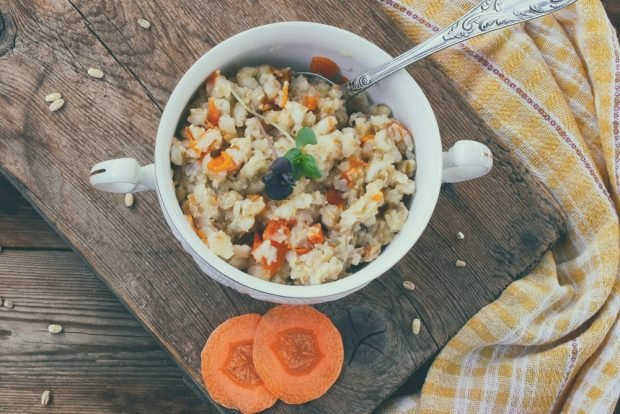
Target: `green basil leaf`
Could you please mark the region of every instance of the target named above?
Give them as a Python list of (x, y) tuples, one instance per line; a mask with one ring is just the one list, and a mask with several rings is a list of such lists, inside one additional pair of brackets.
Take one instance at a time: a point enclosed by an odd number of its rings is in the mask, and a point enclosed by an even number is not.
[(307, 127), (302, 127), (298, 132), (295, 140), (297, 148), (300, 149), (306, 145), (312, 145), (317, 144), (317, 139), (313, 130)]
[(295, 161), (296, 159), (301, 158), (302, 154), (300, 150), (296, 148), (292, 148), (284, 154), (284, 157), (291, 161), (294, 167)]
[(308, 154), (304, 154), (301, 158), (303, 167), (303, 175), (311, 179), (316, 179), (322, 176), (321, 172), (319, 169), (313, 156)]

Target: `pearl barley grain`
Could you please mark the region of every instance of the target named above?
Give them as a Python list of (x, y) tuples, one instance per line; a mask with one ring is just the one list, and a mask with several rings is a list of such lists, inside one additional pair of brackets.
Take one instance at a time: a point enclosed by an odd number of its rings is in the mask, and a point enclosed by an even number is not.
[(415, 285), (412, 281), (406, 280), (402, 283), (404, 289), (411, 291), (415, 290)]
[(89, 68), (87, 71), (88, 75), (94, 78), (100, 79), (103, 78), (104, 74), (100, 69), (94, 68)]
[(466, 263), (465, 262), (461, 260), (457, 260), (455, 263), (456, 267), (465, 267), (466, 265)]
[(132, 193), (129, 193), (125, 194), (124, 202), (126, 207), (131, 207), (134, 203), (134, 196)]
[(63, 107), (65, 102), (64, 99), (59, 99), (54, 101), (50, 104), (49, 109), (52, 113), (53, 112), (57, 111)]
[(420, 319), (417, 318), (413, 320), (412, 325), (412, 330), (413, 334), (418, 335), (420, 331), (421, 327), (421, 323)]
[(141, 18), (137, 20), (138, 24), (138, 25), (144, 29), (149, 29), (151, 26), (150, 22), (145, 19)]
[(62, 96), (60, 93), (56, 92), (48, 94), (45, 98), (45, 101), (48, 102), (53, 102), (58, 100), (62, 98)]
[(465, 236), (462, 232), (458, 232), (456, 235), (456, 237), (458, 240), (462, 240), (466, 237)]
[(58, 334), (62, 332), (63, 331), (63, 327), (61, 325), (55, 324), (50, 324), (48, 327), (48, 332), (51, 334)]
[(41, 404), (42, 406), (46, 406), (49, 404), (50, 398), (50, 394), (51, 394), (49, 390), (47, 390), (43, 392), (41, 396)]

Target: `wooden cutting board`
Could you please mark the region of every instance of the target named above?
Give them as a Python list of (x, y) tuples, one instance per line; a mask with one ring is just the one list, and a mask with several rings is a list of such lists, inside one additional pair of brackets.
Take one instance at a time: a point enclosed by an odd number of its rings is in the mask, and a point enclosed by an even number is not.
[[(101, 2), (28, 0), (21, 2), (0, 0), (0, 168), (105, 282), (180, 365), (199, 390), (203, 390), (199, 371), (200, 351), (210, 332), (226, 318), (246, 312), (265, 312), (272, 304), (258, 302), (215, 283), (201, 272), (173, 238), (161, 216), (155, 193), (140, 193), (132, 209), (123, 206), (122, 196), (97, 192), (88, 185), (88, 170), (97, 161), (129, 155), (147, 164), (151, 159), (159, 116), (174, 85), (191, 63), (215, 44), (240, 31), (269, 22), (289, 20), (311, 20), (335, 25), (367, 37), (394, 55), (412, 46), (373, 0), (357, 0), (354, 7), (343, 1), (280, 0), (176, 2), (136, 0), (127, 3), (117, 0)], [(448, 341), (474, 313), (497, 297), (510, 282), (531, 268), (559, 237), (564, 228), (563, 214), (543, 186), (508, 152), (441, 73), (428, 62), (421, 62), (410, 69), (435, 109), (446, 148), (458, 139), (471, 138), (486, 143), (495, 154), (495, 168), (488, 177), (444, 188), (431, 223), (411, 252), (392, 270), (354, 296), (318, 307), (333, 319), (342, 332), (345, 343), (345, 365), (340, 379), (325, 397), (304, 406), (302, 410), (335, 413), (370, 412)], [(44, 100), (46, 94), (59, 91), (67, 102), (61, 110), (51, 114)], [(88, 67), (100, 67), (106, 74), (100, 81), (87, 76)], [(422, 319), (422, 330), (416, 337), (410, 332), (413, 318)], [(414, 292), (403, 291), (402, 280), (413, 280), (417, 286)], [(153, 24), (149, 30), (141, 29), (135, 22), (143, 16)], [(273, 411), (290, 412), (299, 408), (278, 404)], [(467, 261), (467, 267), (456, 268), (456, 259)], [(458, 230), (465, 234), (465, 240), (455, 240)]]

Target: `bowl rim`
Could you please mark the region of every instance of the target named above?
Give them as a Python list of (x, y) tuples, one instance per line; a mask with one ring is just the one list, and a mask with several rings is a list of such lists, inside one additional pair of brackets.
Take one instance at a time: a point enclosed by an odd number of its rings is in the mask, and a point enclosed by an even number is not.
[[(388, 256), (384, 251), (375, 259), (356, 272), (344, 278), (318, 285), (286, 285), (260, 279), (234, 267), (213, 253), (194, 232), (185, 218), (176, 198), (171, 176), (169, 149), (173, 134), (185, 108), (191, 98), (207, 76), (216, 68), (209, 68), (209, 62), (214, 56), (227, 55), (226, 49), (240, 42), (252, 41), (253, 36), (261, 32), (272, 31), (276, 33), (295, 31), (330, 31), (335, 36), (341, 36), (349, 42), (362, 43), (376, 53), (388, 59), (393, 58), (377, 45), (349, 31), (332, 26), (313, 22), (294, 21), (274, 23), (255, 27), (239, 33), (223, 41), (203, 54), (185, 73), (176, 85), (163, 111), (158, 128), (155, 149), (156, 190), (162, 209), (169, 219), (168, 224), (184, 241), (189, 252), (194, 258), (199, 257), (223, 276), (235, 283), (251, 290), (276, 297), (295, 299), (318, 299), (345, 294), (359, 289), (391, 269), (411, 249), (427, 226), (436, 205), (441, 185), (442, 151), (439, 130), (434, 112), (424, 93), (412, 77), (404, 69), (392, 75), (407, 83), (407, 88), (417, 89), (422, 97), (421, 102), (417, 102), (420, 111), (424, 110), (433, 130), (425, 131), (425, 139), (431, 139), (434, 148), (432, 152), (435, 181), (427, 191), (433, 207), (417, 213), (418, 218), (423, 225), (419, 225), (414, 228), (407, 228), (411, 214), (403, 227), (396, 236), (383, 250), (399, 240), (402, 244), (398, 250)], [(401, 234), (407, 230), (407, 243), (403, 242)]]

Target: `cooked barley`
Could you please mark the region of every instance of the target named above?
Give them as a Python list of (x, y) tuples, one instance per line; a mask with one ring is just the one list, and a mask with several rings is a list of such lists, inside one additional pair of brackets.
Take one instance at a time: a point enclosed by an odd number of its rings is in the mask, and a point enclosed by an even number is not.
[(64, 99), (60, 99), (56, 100), (50, 104), (49, 109), (52, 112), (54, 112), (62, 108), (63, 107), (65, 102)]
[(45, 101), (48, 102), (53, 102), (58, 100), (62, 98), (62, 96), (60, 93), (56, 92), (48, 94), (45, 98)]
[(105, 73), (101, 70), (96, 68), (89, 68), (87, 72), (89, 76), (99, 79), (103, 78), (104, 74)]
[(421, 323), (420, 319), (416, 318), (415, 318), (412, 323), (412, 330), (413, 334), (418, 335), (420, 331), (421, 325)]
[(149, 29), (151, 27), (151, 23), (148, 21), (142, 18), (141, 18), (137, 20), (139, 26), (145, 29)]
[(128, 193), (126, 194), (125, 195), (124, 202), (126, 207), (130, 207), (133, 205), (134, 201), (134, 196), (132, 193)]

